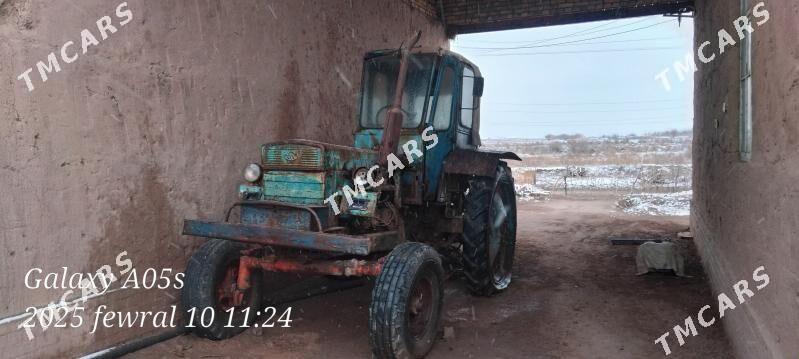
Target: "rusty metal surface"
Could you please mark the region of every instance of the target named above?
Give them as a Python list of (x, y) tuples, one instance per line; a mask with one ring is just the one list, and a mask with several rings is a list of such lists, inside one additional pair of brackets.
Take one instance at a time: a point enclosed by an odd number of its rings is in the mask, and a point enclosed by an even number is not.
[(479, 151), (456, 149), (449, 154), (445, 159), (444, 164), (444, 173), (483, 176), (488, 176), (493, 177), (496, 173), (497, 166), (500, 159), (508, 159), (521, 160), (517, 155), (512, 152)]
[(316, 230), (317, 223), (313, 222), (310, 213), (299, 209), (289, 208), (280, 208), (253, 206), (241, 206), (240, 217), (239, 223), (251, 225), (258, 225), (270, 227), (278, 227), (286, 229), (306, 231), (311, 231)]
[(404, 170), (401, 175), (402, 180), (400, 184), (401, 186), (402, 202), (408, 204), (423, 204), (423, 198), (422, 198), (424, 187), (423, 170)]
[(496, 156), (500, 159), (510, 159), (519, 161), (523, 161), (522, 160), (518, 155), (513, 152), (507, 151), (482, 150), (478, 150), (479, 153), (482, 153)]
[(400, 242), (400, 237), (396, 231), (381, 232), (358, 235), (335, 234), (329, 233), (291, 230), (287, 229), (254, 225), (224, 223), (220, 222), (209, 222), (193, 220), (184, 220), (183, 234), (204, 237), (225, 239), (248, 243), (273, 246), (363, 255), (367, 255), (376, 252), (389, 250)]
[(464, 150), (454, 150), (445, 158), (444, 165), (444, 172), (450, 174), (476, 175), (479, 176), (495, 176), (499, 158), (490, 154)]
[(369, 238), (370, 249), (370, 253), (381, 252), (388, 251), (392, 249), (396, 246), (404, 241), (403, 236), (400, 232), (396, 231), (387, 231), (383, 232), (379, 232), (363, 235)]
[[(241, 201), (235, 203), (226, 211), (225, 222), (229, 221), (232, 210), (238, 206), (244, 206), (267, 207), (280, 208), (280, 207), (304, 210), (309, 212), (314, 219), (317, 226), (317, 231), (322, 232), (324, 227), (320, 218), (314, 209), (314, 208), (325, 207), (321, 206), (309, 206), (280, 202), (264, 200), (259, 200), (257, 201)], [(185, 229), (185, 222), (184, 227)]]
[(268, 271), (343, 276), (378, 276), (383, 263), (383, 258), (376, 260), (360, 260), (356, 259), (344, 260), (339, 260), (305, 261), (297, 259), (290, 259), (278, 258), (274, 256), (269, 256), (262, 258), (244, 256), (240, 258), (239, 279), (239, 289), (245, 289), (249, 287), (249, 275), (252, 269), (256, 268)]

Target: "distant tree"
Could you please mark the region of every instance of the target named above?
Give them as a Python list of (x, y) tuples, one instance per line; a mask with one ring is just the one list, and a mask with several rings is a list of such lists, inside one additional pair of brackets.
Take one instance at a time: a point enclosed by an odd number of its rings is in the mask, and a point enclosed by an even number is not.
[(550, 140), (561, 140), (580, 139), (585, 138), (585, 136), (581, 134), (577, 133), (575, 134), (549, 134), (545, 136), (545, 139)]
[(557, 154), (563, 153), (566, 151), (566, 147), (563, 143), (559, 142), (551, 142), (549, 145), (549, 151), (552, 153), (559, 153)]
[(692, 129), (683, 130), (671, 129), (671, 130), (651, 132), (646, 134), (646, 136), (653, 137), (669, 137), (688, 136), (692, 136)]
[(567, 141), (569, 148), (572, 153), (579, 154), (589, 154), (595, 152), (590, 142), (583, 139), (571, 139)]

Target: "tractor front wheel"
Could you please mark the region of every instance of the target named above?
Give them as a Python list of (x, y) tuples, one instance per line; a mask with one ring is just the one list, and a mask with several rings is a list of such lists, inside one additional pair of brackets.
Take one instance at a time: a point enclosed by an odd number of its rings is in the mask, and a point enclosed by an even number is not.
[(186, 283), (183, 289), (181, 301), (186, 314), (186, 321), (190, 325), (189, 329), (198, 336), (214, 340), (226, 339), (242, 332), (257, 317), (256, 312), (260, 310), (261, 290), (261, 277), (258, 271), (250, 272), (250, 287), (244, 291), (237, 289), (240, 253), (247, 247), (240, 243), (218, 239), (212, 239), (201, 246), (192, 256), (188, 262), (185, 275)]
[(372, 295), (372, 300), (369, 310), (369, 337), (372, 350), (376, 358), (422, 358), (429, 352), (435, 342), (443, 303), (443, 271), (440, 256), (432, 247), (418, 242), (407, 242), (398, 246), (390, 252), (376, 280)]

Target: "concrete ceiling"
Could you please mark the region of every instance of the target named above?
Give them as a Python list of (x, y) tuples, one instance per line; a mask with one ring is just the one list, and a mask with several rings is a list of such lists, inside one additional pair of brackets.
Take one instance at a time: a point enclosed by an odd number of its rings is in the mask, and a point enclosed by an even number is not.
[(693, 9), (694, 0), (405, 0), (421, 10), (442, 20), (446, 26), (448, 35), (453, 36), (458, 34), (504, 30), (565, 24), (651, 15), (682, 13)]

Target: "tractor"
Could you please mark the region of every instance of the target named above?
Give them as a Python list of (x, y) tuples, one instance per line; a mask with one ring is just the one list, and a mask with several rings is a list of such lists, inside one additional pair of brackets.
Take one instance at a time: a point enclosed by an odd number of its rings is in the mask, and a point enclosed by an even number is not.
[(196, 323), (191, 329), (196, 335), (214, 340), (226, 339), (243, 331), (260, 312), (264, 291), (263, 272), (285, 272), (334, 277), (374, 277), (368, 324), (370, 348), (377, 358), (424, 358), (437, 339), (444, 295), (443, 282), (454, 273), (463, 278), (471, 294), (488, 297), (507, 288), (511, 280), (516, 231), (516, 200), (513, 176), (505, 160), (521, 160), (515, 153), (480, 150), (479, 108), (484, 82), (476, 65), (449, 50), (416, 48), (420, 33), (416, 33), (396, 49), (370, 51), (364, 57), (358, 126), (352, 147), (307, 140), (286, 140), (260, 145), (260, 162), (245, 166), (244, 183), (238, 187), (238, 201), (232, 204), (221, 221), (185, 220), (182, 228), (185, 235), (210, 238), (193, 253), (187, 265), (181, 301), (188, 319)]

